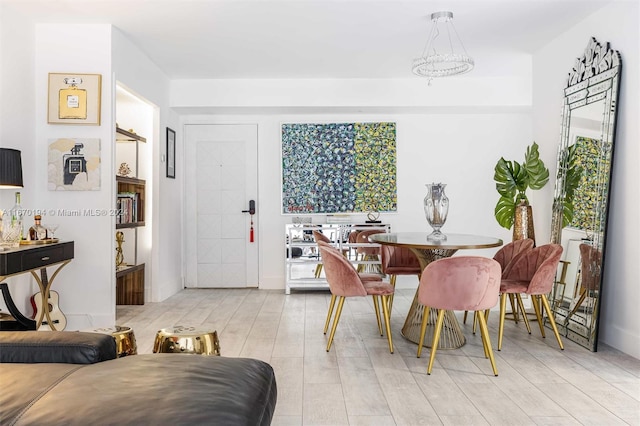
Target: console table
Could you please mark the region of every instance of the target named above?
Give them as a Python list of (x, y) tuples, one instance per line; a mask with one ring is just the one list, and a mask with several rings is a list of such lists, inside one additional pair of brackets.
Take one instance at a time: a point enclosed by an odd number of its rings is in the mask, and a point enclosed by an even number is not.
[[(52, 330), (56, 330), (55, 325), (51, 320), (49, 303), (46, 297), (58, 273), (65, 266), (74, 258), (74, 241), (33, 245), (22, 245), (17, 248), (0, 252), (0, 288), (7, 308), (16, 321), (12, 323), (12, 330), (38, 330), (45, 320)], [(10, 294), (8, 285), (2, 281), (9, 277), (19, 275), (24, 273), (31, 273), (39, 286), (43, 309), (35, 320), (26, 317), (17, 308)], [(46, 268), (52, 266), (56, 268), (50, 279), (47, 279)]]
[(356, 268), (367, 268), (376, 269), (380, 267), (380, 259), (358, 259), (355, 253), (358, 248), (379, 248), (379, 244), (370, 242), (349, 242), (349, 236), (352, 232), (369, 231), (378, 231), (382, 233), (390, 232), (390, 225), (379, 223), (339, 223), (337, 224), (287, 224), (285, 229), (286, 237), (285, 251), (286, 255), (286, 282), (285, 293), (290, 295), (291, 289), (309, 290), (318, 289), (329, 289), (326, 279), (318, 274), (318, 266), (322, 261), (316, 249), (317, 245), (312, 234), (313, 230), (320, 231), (331, 240), (334, 246), (341, 251), (349, 254), (348, 258)]

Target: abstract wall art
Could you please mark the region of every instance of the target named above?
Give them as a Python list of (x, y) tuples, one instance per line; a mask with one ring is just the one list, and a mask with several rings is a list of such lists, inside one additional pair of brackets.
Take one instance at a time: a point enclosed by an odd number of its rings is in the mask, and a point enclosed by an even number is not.
[(281, 124), (282, 174), (282, 214), (315, 214), (381, 212), (397, 212), (396, 165), (396, 122), (376, 122), (374, 123), (297, 123)]

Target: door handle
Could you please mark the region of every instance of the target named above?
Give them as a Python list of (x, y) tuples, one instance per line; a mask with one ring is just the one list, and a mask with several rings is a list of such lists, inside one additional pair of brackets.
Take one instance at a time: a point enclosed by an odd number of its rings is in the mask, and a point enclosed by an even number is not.
[(250, 200), (249, 203), (249, 209), (247, 210), (242, 210), (243, 213), (249, 213), (250, 215), (254, 215), (255, 213), (255, 202), (254, 200)]

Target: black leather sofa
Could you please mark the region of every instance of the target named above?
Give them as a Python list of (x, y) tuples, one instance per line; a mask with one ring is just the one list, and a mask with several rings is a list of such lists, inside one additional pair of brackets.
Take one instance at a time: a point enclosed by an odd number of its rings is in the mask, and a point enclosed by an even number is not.
[(270, 425), (275, 408), (277, 395), (275, 375), (271, 366), (261, 360), (185, 354), (152, 354), (128, 356), (116, 359), (115, 341), (111, 336), (97, 333), (68, 332), (6, 331), (0, 333), (0, 425), (201, 425)]

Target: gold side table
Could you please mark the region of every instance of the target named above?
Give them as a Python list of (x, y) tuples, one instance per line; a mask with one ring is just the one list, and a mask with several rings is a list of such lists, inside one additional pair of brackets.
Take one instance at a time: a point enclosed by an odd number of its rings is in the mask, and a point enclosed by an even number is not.
[(218, 338), (217, 331), (201, 330), (194, 327), (180, 325), (169, 328), (165, 328), (158, 331), (154, 342), (153, 353), (183, 353), (220, 356), (220, 343)]
[(137, 344), (133, 330), (129, 327), (116, 325), (117, 326), (94, 329), (90, 331), (99, 333), (110, 334), (114, 337), (116, 344), (117, 356), (118, 358), (131, 355), (137, 355)]

